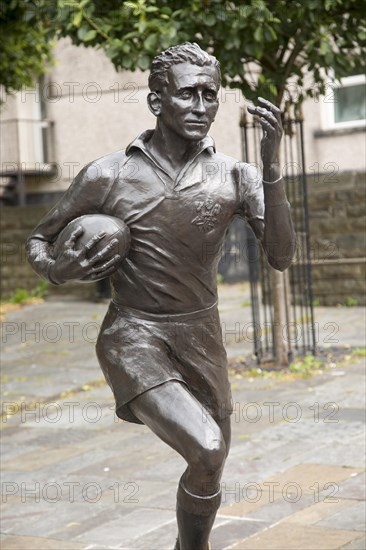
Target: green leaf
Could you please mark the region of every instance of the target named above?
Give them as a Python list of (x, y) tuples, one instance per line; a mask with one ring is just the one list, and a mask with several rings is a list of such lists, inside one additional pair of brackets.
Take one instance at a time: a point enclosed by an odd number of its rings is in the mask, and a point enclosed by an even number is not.
[(147, 24), (146, 20), (140, 19), (137, 25), (138, 31), (141, 35), (144, 34)]
[(148, 56), (146, 55), (144, 55), (138, 59), (138, 67), (143, 71), (148, 69), (150, 65), (150, 60)]
[(320, 43), (320, 52), (322, 55), (326, 55), (326, 52), (327, 54), (329, 48), (329, 44), (328, 41), (322, 39)]
[(129, 44), (127, 43), (123, 43), (122, 42), (121, 47), (122, 52), (126, 54), (130, 52), (131, 48)]
[(158, 41), (158, 35), (155, 33), (151, 33), (144, 41), (144, 49), (149, 51), (154, 49), (157, 45)]
[(263, 40), (263, 29), (261, 26), (257, 26), (257, 27), (254, 32), (254, 38), (256, 42), (262, 42)]
[(267, 25), (265, 25), (264, 30), (264, 37), (266, 42), (271, 42), (273, 39), (273, 41), (277, 39), (277, 35), (275, 31), (271, 26)]
[(83, 41), (86, 42), (93, 40), (96, 36), (97, 35), (97, 31), (93, 29), (91, 29), (86, 32), (83, 37)]
[(132, 67), (133, 63), (133, 59), (130, 57), (127, 56), (122, 59), (122, 64), (123, 68), (128, 69), (130, 69)]
[(202, 18), (205, 25), (210, 27), (215, 25), (216, 23), (216, 18), (214, 14), (210, 13), (206, 14), (203, 14)]
[(124, 8), (126, 7), (130, 9), (136, 9), (138, 7), (138, 3), (136, 2), (134, 2), (127, 0), (123, 2), (123, 6)]
[(83, 18), (83, 14), (81, 10), (77, 12), (76, 12), (73, 18), (72, 23), (75, 26), (79, 28)]
[(81, 27), (80, 27), (77, 32), (77, 37), (78, 37), (80, 41), (84, 41), (84, 37), (87, 32), (88, 32), (88, 28), (85, 26)]
[(334, 58), (333, 54), (329, 49), (325, 55), (325, 61), (329, 66), (332, 65)]

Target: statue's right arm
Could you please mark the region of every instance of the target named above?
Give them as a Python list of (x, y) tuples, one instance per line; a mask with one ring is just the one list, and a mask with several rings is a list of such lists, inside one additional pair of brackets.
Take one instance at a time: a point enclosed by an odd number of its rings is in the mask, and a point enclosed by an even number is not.
[(97, 161), (83, 168), (73, 181), (70, 187), (59, 201), (52, 209), (40, 222), (28, 238), (26, 244), (26, 248), (28, 259), (32, 267), (40, 277), (54, 284), (65, 282), (55, 272), (55, 260), (52, 255), (53, 244), (64, 227), (72, 220), (82, 215), (87, 214), (101, 213), (104, 202), (114, 180), (113, 171), (101, 166)]

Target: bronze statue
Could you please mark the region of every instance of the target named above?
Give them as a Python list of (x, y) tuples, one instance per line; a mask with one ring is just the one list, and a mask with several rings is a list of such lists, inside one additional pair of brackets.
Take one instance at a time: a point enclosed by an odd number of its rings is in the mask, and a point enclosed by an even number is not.
[[(295, 238), (289, 208), (277, 159), (282, 132), (280, 109), (262, 98), (248, 111), (258, 116), (264, 132), (261, 149), (263, 172), (255, 167), (216, 152), (213, 140), (207, 135), (219, 107), (220, 67), (218, 61), (194, 44), (187, 43), (167, 49), (153, 60), (149, 80), (148, 107), (156, 117), (156, 127), (141, 134), (125, 150), (110, 154), (93, 162), (81, 171), (61, 200), (40, 223), (28, 240), (29, 261), (40, 276), (55, 284), (61, 284), (73, 279), (111, 277), (112, 299), (97, 342), (97, 355), (105, 377), (115, 396), (117, 416), (127, 421), (146, 425), (186, 460), (187, 468), (180, 479), (177, 495), (178, 537), (175, 548), (182, 550), (207, 550), (209, 537), (220, 502), (220, 481), (230, 444), (231, 393), (217, 307), (217, 268), (226, 232), (234, 215), (242, 216), (250, 225), (263, 246), (271, 266), (282, 271), (289, 266), (294, 252)], [(116, 238), (93, 255), (93, 249), (105, 234), (98, 232), (86, 245), (88, 253), (76, 246), (83, 228), (76, 229), (65, 244), (64, 252), (53, 258), (53, 246), (59, 234), (70, 221), (87, 214), (103, 214), (123, 220), (130, 230), (131, 245), (124, 260), (116, 251)]]

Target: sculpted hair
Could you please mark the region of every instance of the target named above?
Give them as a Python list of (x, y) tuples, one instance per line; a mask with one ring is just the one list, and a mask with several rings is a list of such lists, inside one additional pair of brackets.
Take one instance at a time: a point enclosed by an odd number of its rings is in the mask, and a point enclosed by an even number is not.
[(221, 81), (220, 65), (218, 60), (200, 48), (198, 44), (187, 42), (183, 44), (171, 47), (164, 51), (153, 59), (150, 72), (148, 83), (151, 91), (160, 91), (167, 83), (166, 73), (171, 66), (186, 62), (201, 66), (210, 65), (215, 67), (218, 73), (219, 81)]

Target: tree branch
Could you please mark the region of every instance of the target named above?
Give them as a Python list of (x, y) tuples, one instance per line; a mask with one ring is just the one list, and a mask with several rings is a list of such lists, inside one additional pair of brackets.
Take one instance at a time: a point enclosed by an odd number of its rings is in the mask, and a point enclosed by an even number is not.
[[(262, 65), (266, 67), (275, 71), (277, 70), (277, 65), (276, 60), (271, 57), (267, 54), (264, 54), (262, 60)], [(265, 64), (264, 62), (265, 60)]]
[(303, 47), (303, 42), (301, 41), (296, 42), (295, 40), (295, 43), (290, 55), (284, 66), (284, 73), (283, 75), (284, 83), (286, 83), (287, 79), (291, 73), (291, 70), (296, 58), (301, 51)]

